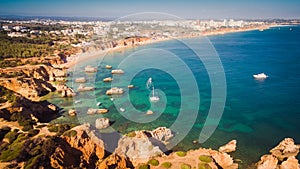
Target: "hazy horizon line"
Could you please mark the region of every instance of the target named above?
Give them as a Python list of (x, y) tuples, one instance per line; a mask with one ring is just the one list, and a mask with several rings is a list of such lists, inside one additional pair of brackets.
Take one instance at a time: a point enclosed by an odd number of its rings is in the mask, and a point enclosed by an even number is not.
[[(124, 16), (84, 16), (76, 15), (72, 16), (62, 15), (42, 15), (14, 14), (0, 14), (1, 19), (41, 19), (39, 18), (46, 19), (61, 18), (65, 18), (76, 19), (74, 18), (83, 19), (98, 19), (111, 20), (115, 20)], [(192, 18), (181, 18), (184, 20), (210, 20), (208, 19), (217, 20), (231, 19), (238, 20), (300, 20), (300, 18), (287, 18), (283, 17), (281, 18), (275, 17), (277, 18), (269, 17), (264, 18), (262, 17), (257, 18), (235, 17), (237, 18), (231, 17), (216, 18), (212, 17), (196, 17)], [(8, 17), (6, 18), (1, 18), (3, 17)]]

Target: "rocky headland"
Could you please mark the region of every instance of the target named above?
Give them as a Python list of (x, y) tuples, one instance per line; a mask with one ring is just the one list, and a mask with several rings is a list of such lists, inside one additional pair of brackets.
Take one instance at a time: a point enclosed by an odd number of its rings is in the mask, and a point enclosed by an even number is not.
[[(165, 149), (168, 140), (174, 136), (170, 130), (164, 127), (160, 127), (151, 131), (141, 130), (143, 131), (134, 131), (119, 138), (117, 146), (114, 151), (110, 152), (106, 149), (107, 143), (103, 141), (105, 139), (95, 132), (93, 127), (87, 123), (71, 128), (67, 125), (54, 125), (48, 126), (49, 132), (42, 132), (42, 128), (34, 128), (39, 132), (35, 133), (20, 131), (6, 131), (2, 128), (0, 133), (7, 132), (1, 143), (7, 146), (1, 146), (0, 164), (1, 168), (9, 167), (14, 168), (80, 168), (95, 169), (93, 168), (106, 169), (115, 168), (124, 169), (139, 168), (137, 169), (174, 168), (221, 169), (237, 169), (241, 160), (235, 159), (231, 153), (237, 148), (236, 141), (232, 141), (216, 150), (205, 148), (200, 148), (195, 150), (170, 152)], [(299, 162), (295, 157), (299, 151), (299, 145), (295, 144), (293, 139), (287, 138), (270, 150), (270, 154), (262, 156), (260, 161), (249, 168), (268, 169), (299, 169)], [(19, 151), (15, 149), (11, 151), (12, 146), (21, 146)], [(14, 156), (15, 159), (10, 159)]]

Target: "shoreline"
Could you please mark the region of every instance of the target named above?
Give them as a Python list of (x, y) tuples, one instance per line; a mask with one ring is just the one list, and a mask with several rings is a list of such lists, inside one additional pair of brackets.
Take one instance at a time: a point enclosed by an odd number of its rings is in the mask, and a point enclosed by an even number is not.
[(66, 63), (59, 65), (63, 68), (69, 69), (76, 65), (77, 63), (86, 61), (88, 59), (92, 59), (92, 58), (104, 56), (110, 53), (117, 52), (121, 50), (131, 49), (132, 48), (162, 42), (169, 41), (179, 39), (189, 39), (201, 37), (208, 37), (212, 36), (223, 35), (233, 33), (245, 32), (259, 30), (267, 30), (274, 27), (281, 27), (281, 25), (264, 25), (264, 26), (245, 28), (241, 28), (237, 29), (233, 28), (225, 28), (225, 30), (220, 30), (204, 32), (200, 32), (201, 34), (202, 35), (197, 35), (174, 37), (163, 38), (157, 39), (153, 39), (147, 40), (143, 42), (138, 42), (137, 44), (124, 46), (117, 45), (117, 46), (112, 48), (108, 48), (104, 50), (97, 49), (94, 51), (89, 51), (82, 53), (77, 54), (73, 56), (70, 56)]

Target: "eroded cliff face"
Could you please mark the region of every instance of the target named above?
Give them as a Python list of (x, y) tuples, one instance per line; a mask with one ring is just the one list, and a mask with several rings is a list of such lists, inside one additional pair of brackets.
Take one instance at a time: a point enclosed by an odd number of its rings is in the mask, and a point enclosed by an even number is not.
[(56, 90), (56, 87), (49, 81), (63, 81), (66, 76), (65, 71), (57, 68), (53, 68), (52, 66), (40, 65), (34, 66), (26, 66), (14, 68), (0, 69), (0, 73), (3, 75), (10, 75), (12, 74), (16, 76), (10, 77), (0, 77), (0, 85), (17, 93), (21, 95), (30, 100), (37, 101), (43, 96), (47, 94)]
[(40, 96), (41, 97), (49, 93), (50, 92), (55, 91), (55, 88), (48, 82), (40, 79), (30, 78), (6, 78), (4, 79), (0, 79), (0, 85), (21, 95), (31, 100), (36, 101), (40, 100)]
[(36, 118), (38, 122), (43, 122), (41, 123), (49, 122), (59, 116), (59, 112), (58, 114), (59, 109), (58, 107), (46, 101), (36, 102), (30, 100), (17, 94), (15, 102), (13, 103), (11, 107), (0, 109), (0, 118), (4, 118), (6, 120), (10, 121), (13, 114), (15, 114), (19, 116), (21, 116), (25, 119), (27, 119)]
[[(68, 168), (72, 167), (74, 168), (78, 167), (83, 168), (88, 168), (95, 169), (98, 161), (104, 158), (105, 154), (104, 142), (96, 136), (94, 132), (90, 130), (89, 126), (88, 124), (84, 124), (71, 129), (77, 133), (71, 136), (62, 136), (61, 144), (56, 148), (54, 153), (50, 156), (51, 162), (51, 166), (55, 168)], [(66, 161), (66, 163), (63, 162)]]

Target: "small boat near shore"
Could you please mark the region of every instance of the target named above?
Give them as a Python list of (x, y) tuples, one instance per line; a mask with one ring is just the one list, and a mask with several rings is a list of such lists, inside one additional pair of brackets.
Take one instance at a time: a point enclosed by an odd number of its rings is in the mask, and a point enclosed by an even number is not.
[(155, 92), (154, 88), (154, 85), (152, 81), (152, 78), (150, 77), (147, 82), (146, 85), (146, 86), (148, 89), (149, 91), (152, 86), (152, 94), (149, 99), (150, 99), (151, 102), (156, 102), (160, 100), (161, 99), (157, 96), (155, 96), (154, 90)]
[(81, 100), (77, 100), (73, 103), (77, 104), (83, 102)]
[(120, 108), (121, 113), (122, 112), (125, 112), (126, 111), (125, 108)]
[(260, 73), (252, 76), (256, 79), (260, 79), (260, 80), (268, 78), (268, 76), (264, 73)]
[(128, 85), (128, 87), (129, 89), (134, 88), (134, 85)]
[(99, 101), (96, 105), (99, 107), (102, 103), (100, 102)]

